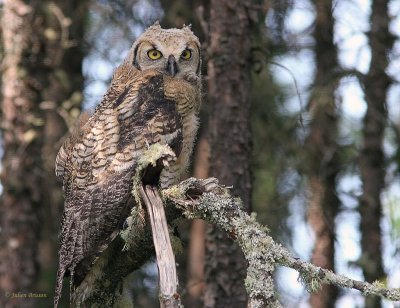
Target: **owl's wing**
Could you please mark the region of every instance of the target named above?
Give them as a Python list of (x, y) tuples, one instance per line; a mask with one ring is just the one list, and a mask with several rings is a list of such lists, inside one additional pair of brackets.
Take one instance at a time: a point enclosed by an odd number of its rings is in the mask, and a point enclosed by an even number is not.
[(152, 73), (134, 74), (128, 69), (119, 79), (115, 75), (113, 83), (98, 108), (78, 134), (65, 142), (58, 155), (56, 166), (57, 173), (63, 180), (65, 199), (65, 208), (60, 237), (61, 241), (55, 299), (55, 307), (60, 297), (63, 278), (67, 270), (71, 272), (72, 280), (75, 267), (83, 262), (91, 264), (100, 253), (118, 233), (118, 227), (126, 218), (132, 205), (131, 192), (138, 158), (146, 151), (151, 144), (158, 143), (168, 144), (178, 157), (182, 147), (182, 121), (174, 102), (165, 98), (162, 75)]

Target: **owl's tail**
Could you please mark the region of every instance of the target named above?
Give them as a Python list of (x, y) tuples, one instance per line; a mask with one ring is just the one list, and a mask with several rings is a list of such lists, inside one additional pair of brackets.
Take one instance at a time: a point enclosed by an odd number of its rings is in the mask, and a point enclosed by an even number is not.
[(62, 292), (63, 279), (67, 270), (68, 270), (71, 275), (70, 283), (72, 287), (73, 281), (74, 263), (73, 261), (76, 242), (77, 234), (77, 230), (74, 219), (71, 219), (69, 215), (64, 214), (64, 218), (62, 226), (62, 230), (60, 235), (61, 245), (59, 252), (59, 267), (57, 273), (55, 290), (54, 301), (54, 308), (57, 308)]
[(65, 267), (61, 266), (59, 266), (59, 268), (57, 272), (56, 285), (55, 289), (54, 302), (54, 308), (57, 308), (59, 301), (61, 297), (62, 288), (64, 275), (65, 273)]

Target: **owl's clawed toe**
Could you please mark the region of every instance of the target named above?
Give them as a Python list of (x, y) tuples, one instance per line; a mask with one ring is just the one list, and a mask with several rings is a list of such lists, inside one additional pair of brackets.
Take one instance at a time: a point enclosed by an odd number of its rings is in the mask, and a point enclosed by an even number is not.
[(172, 152), (173, 153), (167, 153), (163, 154), (161, 158), (160, 159), (161, 162), (164, 167), (168, 167), (177, 160), (177, 159), (176, 155)]

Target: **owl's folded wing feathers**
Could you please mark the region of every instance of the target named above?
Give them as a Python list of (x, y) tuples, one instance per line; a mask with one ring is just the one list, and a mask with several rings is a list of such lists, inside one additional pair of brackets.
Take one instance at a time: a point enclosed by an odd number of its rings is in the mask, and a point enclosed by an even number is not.
[[(135, 174), (137, 160), (150, 145), (158, 142), (168, 144), (178, 157), (182, 147), (182, 121), (174, 102), (166, 98), (164, 93), (163, 76), (151, 71), (140, 73), (130, 66), (122, 65), (115, 73), (110, 88), (95, 112), (77, 134), (69, 138), (60, 149), (56, 162), (56, 172), (63, 180), (65, 199), (65, 210), (62, 226), (59, 268), (57, 279), (55, 302), (56, 307), (60, 296), (63, 277), (67, 270), (74, 274), (74, 269), (81, 264), (91, 264), (117, 234), (119, 225), (124, 221), (129, 213), (129, 209), (133, 204), (129, 204), (132, 187), (132, 179)], [(84, 277), (76, 277), (80, 282)]]

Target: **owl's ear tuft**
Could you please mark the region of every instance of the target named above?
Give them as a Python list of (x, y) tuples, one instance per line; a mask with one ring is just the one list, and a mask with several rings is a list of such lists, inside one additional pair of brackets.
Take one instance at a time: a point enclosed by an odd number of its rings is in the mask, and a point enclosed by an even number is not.
[(182, 28), (182, 31), (188, 35), (194, 35), (193, 31), (192, 30), (192, 24), (186, 25), (184, 24)]
[(148, 27), (146, 31), (149, 30), (157, 29), (161, 29), (161, 27), (159, 21), (157, 21), (159, 20), (155, 21), (153, 25), (152, 24), (149, 28)]
[(186, 25), (184, 24), (182, 28), (182, 30), (185, 30), (183, 31), (193, 33), (192, 30), (192, 24)]

